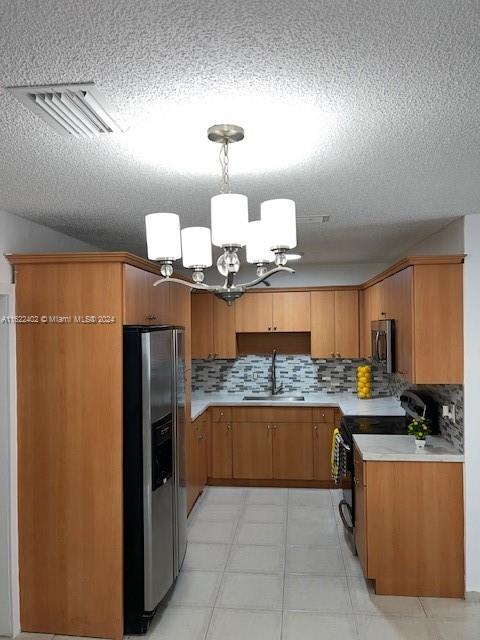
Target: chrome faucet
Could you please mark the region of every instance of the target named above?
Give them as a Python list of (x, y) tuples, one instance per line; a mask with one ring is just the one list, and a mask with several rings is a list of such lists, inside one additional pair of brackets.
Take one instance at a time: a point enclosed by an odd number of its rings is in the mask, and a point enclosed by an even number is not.
[(276, 360), (277, 352), (275, 348), (272, 353), (271, 374), (271, 396), (276, 395), (280, 393), (283, 389), (283, 383), (277, 389), (276, 380)]

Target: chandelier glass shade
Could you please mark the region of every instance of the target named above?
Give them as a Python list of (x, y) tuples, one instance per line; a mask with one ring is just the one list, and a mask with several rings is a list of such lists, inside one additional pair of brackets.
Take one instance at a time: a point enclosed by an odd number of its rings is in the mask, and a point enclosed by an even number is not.
[[(287, 199), (272, 199), (261, 203), (259, 220), (249, 222), (247, 195), (231, 193), (229, 173), (229, 144), (242, 140), (244, 136), (243, 129), (235, 125), (215, 125), (208, 130), (208, 139), (221, 144), (220, 163), (222, 170), (220, 193), (211, 198), (211, 228), (197, 226), (180, 229), (179, 215), (172, 213), (154, 213), (146, 215), (146, 239), (149, 259), (160, 262), (160, 268), (163, 279), (154, 284), (172, 280), (191, 287), (210, 291), (230, 304), (244, 293), (246, 289), (265, 281), (272, 275), (281, 271), (295, 273), (286, 264), (288, 258), (286, 252), (297, 245), (295, 201)], [(217, 269), (226, 280), (222, 286), (210, 286), (203, 283), (205, 269), (212, 266), (212, 245), (224, 250), (217, 261)], [(241, 266), (238, 250), (245, 246), (247, 262), (257, 266), (257, 278), (247, 283), (235, 284), (234, 279)], [(191, 284), (181, 279), (173, 278), (173, 262), (181, 258), (185, 268), (193, 270)]]
[(212, 243), (218, 247), (242, 247), (246, 245), (247, 239), (248, 217), (248, 198), (244, 195), (233, 193), (227, 193), (214, 196), (211, 200), (211, 215)]

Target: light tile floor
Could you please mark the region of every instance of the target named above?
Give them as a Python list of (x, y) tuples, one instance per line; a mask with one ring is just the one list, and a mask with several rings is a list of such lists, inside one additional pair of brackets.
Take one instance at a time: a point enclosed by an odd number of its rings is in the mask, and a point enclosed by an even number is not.
[[(157, 614), (146, 638), (155, 640), (480, 640), (480, 602), (446, 599), (377, 596), (362, 576), (358, 561), (346, 543), (336, 506), (340, 499), (339, 491), (291, 489), (208, 487), (194, 509), (188, 524), (189, 543), (183, 569), (168, 602)], [(22, 633), (19, 640), (52, 640), (52, 636)]]

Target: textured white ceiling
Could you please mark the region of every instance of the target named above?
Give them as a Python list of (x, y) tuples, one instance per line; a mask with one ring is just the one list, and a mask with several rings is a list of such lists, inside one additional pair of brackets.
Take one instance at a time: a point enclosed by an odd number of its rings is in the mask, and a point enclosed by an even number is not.
[[(32, 219), (109, 249), (129, 249), (143, 255), (145, 249), (143, 215), (161, 209), (180, 213), (184, 225), (209, 223), (209, 198), (217, 192), (217, 149), (205, 139), (205, 128), (219, 119), (235, 118), (246, 127), (246, 140), (230, 151), (233, 188), (249, 196), (251, 218), (258, 218), (259, 202), (276, 196), (296, 199), (298, 216), (331, 215), (331, 222), (300, 224), (299, 247), (308, 262), (385, 261), (458, 216), (480, 212), (480, 68), (480, 6), (476, 0), (330, 0), (236, 1), (90, 0), (0, 0), (0, 208)], [(107, 97), (125, 132), (87, 141), (60, 137), (5, 90), (8, 85), (75, 82), (94, 80)]]

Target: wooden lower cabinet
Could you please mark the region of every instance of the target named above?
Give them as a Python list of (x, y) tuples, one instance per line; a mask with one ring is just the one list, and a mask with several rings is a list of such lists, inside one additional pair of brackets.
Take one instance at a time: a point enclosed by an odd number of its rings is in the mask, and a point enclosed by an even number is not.
[(314, 467), (312, 441), (312, 425), (307, 423), (295, 424), (297, 423), (276, 423), (273, 427), (273, 478), (278, 479), (287, 479), (310, 480), (314, 480)]
[(211, 477), (218, 478), (228, 479), (233, 477), (233, 446), (232, 427), (231, 423), (216, 422), (212, 422), (211, 427)]
[(273, 428), (270, 424), (251, 422), (253, 423), (235, 423), (233, 426), (233, 477), (247, 479), (253, 478), (258, 479), (267, 479), (272, 478), (273, 461), (272, 460), (272, 440)]
[(187, 509), (189, 513), (197, 499), (202, 492), (207, 482), (208, 470), (208, 449), (209, 415), (205, 413), (194, 421), (187, 425), (187, 436), (186, 440), (187, 452)]
[(355, 543), (360, 564), (364, 575), (368, 578), (367, 549), (367, 545), (366, 528), (367, 524), (366, 509), (366, 499), (364, 464), (356, 448), (354, 452), (355, 502)]
[[(282, 480), (294, 486), (311, 486), (324, 487), (333, 486), (330, 469), (332, 432), (341, 412), (333, 407), (320, 408), (294, 407), (239, 406), (235, 407), (215, 407), (210, 409), (211, 421), (211, 455), (208, 476), (212, 481), (229, 480), (233, 483), (243, 481), (258, 482), (266, 485), (281, 486)], [(318, 422), (311, 421), (318, 418)]]
[(355, 541), (364, 576), (374, 580), (376, 594), (433, 597), (464, 597), (464, 523), (463, 500), (463, 464), (455, 462), (363, 461), (357, 448), (354, 453), (355, 473)]

